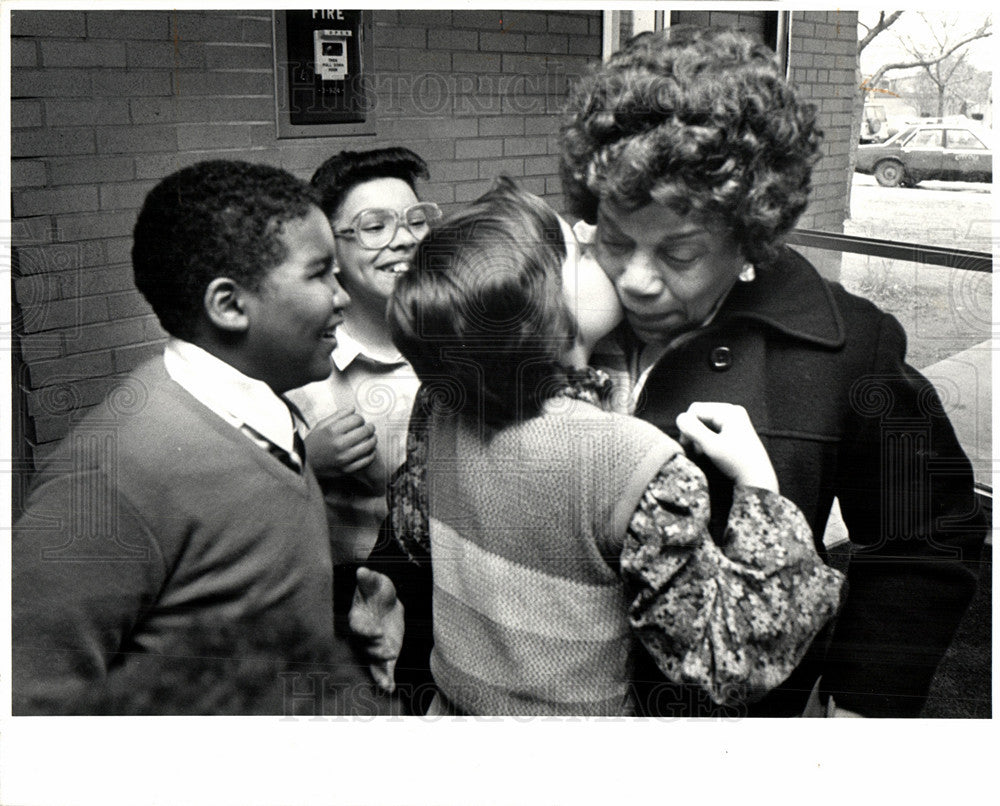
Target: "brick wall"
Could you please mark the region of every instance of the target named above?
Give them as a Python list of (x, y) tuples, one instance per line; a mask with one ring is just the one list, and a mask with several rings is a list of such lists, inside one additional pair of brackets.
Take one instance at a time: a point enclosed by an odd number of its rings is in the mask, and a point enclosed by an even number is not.
[(762, 34), (764, 27), (764, 17), (768, 12), (764, 10), (700, 10), (689, 8), (683, 10), (671, 12), (671, 25), (683, 24), (710, 27), (729, 27), (757, 34)]
[[(792, 11), (789, 69), (791, 79), (818, 108), (819, 121), (824, 133), (822, 158), (814, 170), (813, 185), (809, 206), (799, 222), (799, 227), (842, 233), (844, 220), (849, 216), (849, 191), (852, 179), (849, 157), (852, 138), (856, 136), (852, 118), (852, 102), (860, 79), (857, 73), (857, 11)], [(842, 255), (838, 252), (811, 248), (798, 248), (826, 278), (837, 280), (840, 276)]]
[[(67, 431), (74, 414), (97, 402), (117, 378), (157, 351), (164, 333), (132, 285), (129, 258), (132, 224), (145, 193), (165, 174), (205, 158), (230, 157), (279, 165), (306, 179), (327, 156), (340, 150), (404, 144), (427, 158), (432, 176), (421, 195), (448, 208), (476, 198), (499, 172), (519, 178), (523, 185), (562, 208), (557, 171), (558, 113), (570, 84), (601, 53), (601, 12), (527, 11), (374, 11), (375, 137), (324, 137), (277, 140), (274, 131), (271, 12), (71, 11), (12, 11), (12, 75), (11, 130), (14, 263), (14, 345), (15, 459), (29, 467)], [(845, 64), (856, 31), (852, 12), (794, 12), (792, 78), (820, 105), (827, 137), (813, 201), (802, 225), (841, 230), (846, 173), (847, 111), (853, 78)], [(737, 24), (750, 23), (754, 14), (740, 14)]]
[(842, 233), (851, 176), (848, 155), (853, 134), (852, 119), (852, 102), (858, 82), (856, 75), (857, 33), (857, 11), (796, 11), (792, 13), (790, 59), (790, 78), (808, 99), (818, 106), (820, 124), (824, 131), (823, 155), (814, 172), (814, 188), (808, 210), (800, 222), (801, 227)]
[(557, 168), (558, 113), (570, 82), (601, 54), (600, 12), (374, 11), (374, 68), (376, 136), (275, 139), (271, 12), (69, 11), (13, 11), (12, 16), (12, 161), (15, 328), (15, 403), (24, 428), (14, 441), (29, 464), (66, 433), (73, 414), (99, 401), (118, 377), (158, 350), (164, 336), (150, 310), (131, 284), (131, 229), (144, 195), (160, 178), (181, 167), (206, 158), (225, 157), (277, 164), (306, 179), (326, 157), (340, 150), (405, 144), (428, 160), (431, 176), (421, 195), (448, 208), (476, 198), (499, 172), (519, 178), (525, 187), (561, 207)]
[[(791, 79), (803, 96), (818, 107), (820, 124), (824, 130), (823, 156), (814, 173), (814, 187), (809, 206), (798, 224), (802, 227), (841, 233), (846, 215), (847, 190), (851, 177), (847, 156), (852, 134), (851, 103), (856, 85), (857, 11), (796, 11), (791, 13), (789, 70)], [(671, 13), (672, 24), (733, 27), (763, 36), (765, 10), (686, 10)]]

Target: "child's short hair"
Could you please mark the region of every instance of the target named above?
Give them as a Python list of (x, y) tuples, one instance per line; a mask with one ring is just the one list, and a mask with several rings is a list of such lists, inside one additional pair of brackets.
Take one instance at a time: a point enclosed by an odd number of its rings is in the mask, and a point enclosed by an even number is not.
[(394, 341), (425, 384), (459, 384), (450, 396), (453, 408), (494, 430), (538, 414), (542, 405), (567, 378), (561, 359), (576, 337), (576, 324), (563, 297), (561, 270), (567, 252), (558, 216), (539, 198), (516, 188), (510, 180), (501, 179), (496, 187), (431, 232), (418, 247), (411, 270), (399, 277), (388, 307), (388, 321)]
[(416, 179), (429, 179), (428, 169), (424, 160), (411, 150), (401, 147), (391, 147), (358, 152), (343, 151), (327, 159), (313, 174), (310, 184), (321, 193), (321, 207), (329, 219), (335, 216), (346, 195), (357, 185), (375, 179), (396, 178), (405, 182), (415, 191)]
[(148, 193), (135, 225), (132, 261), (136, 286), (150, 304), (164, 329), (174, 336), (190, 339), (202, 314), (205, 289), (216, 277), (228, 277), (254, 291), (268, 272), (286, 258), (286, 249), (278, 238), (285, 222), (305, 217), (318, 203), (318, 196), (310, 186), (285, 171), (265, 165), (219, 160), (198, 163), (166, 177)]

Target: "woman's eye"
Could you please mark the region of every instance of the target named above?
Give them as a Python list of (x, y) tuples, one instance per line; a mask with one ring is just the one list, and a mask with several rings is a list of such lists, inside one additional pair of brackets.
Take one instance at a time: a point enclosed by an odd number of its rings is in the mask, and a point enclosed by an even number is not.
[(692, 263), (701, 257), (701, 253), (696, 251), (680, 251), (676, 252), (668, 252), (663, 254), (663, 259), (668, 262), (683, 265)]
[(610, 252), (618, 254), (622, 253), (631, 248), (630, 242), (625, 241), (605, 240), (601, 240), (601, 244), (603, 248)]

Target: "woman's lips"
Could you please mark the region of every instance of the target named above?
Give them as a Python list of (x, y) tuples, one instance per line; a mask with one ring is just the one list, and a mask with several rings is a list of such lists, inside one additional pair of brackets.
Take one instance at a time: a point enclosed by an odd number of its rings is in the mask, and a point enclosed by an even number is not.
[(376, 270), (392, 274), (397, 274), (406, 272), (410, 267), (409, 261), (395, 261), (397, 262), (388, 263), (376, 266)]
[(647, 340), (656, 340), (664, 337), (668, 337), (684, 328), (685, 318), (683, 314), (677, 311), (655, 314), (645, 314), (641, 315), (626, 311), (626, 318), (632, 330)]
[(626, 309), (626, 315), (631, 324), (647, 327), (654, 327), (660, 323), (681, 317), (681, 313), (677, 311), (669, 311), (661, 313), (646, 313), (642, 314), (632, 311)]

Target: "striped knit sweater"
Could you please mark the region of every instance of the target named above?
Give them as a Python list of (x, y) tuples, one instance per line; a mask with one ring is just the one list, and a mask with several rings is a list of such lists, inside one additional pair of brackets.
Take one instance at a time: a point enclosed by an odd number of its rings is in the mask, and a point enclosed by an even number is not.
[(430, 664), (437, 685), (450, 703), (461, 711), (482, 714), (617, 714), (629, 711), (627, 689), (633, 640), (627, 619), (627, 604), (617, 566), (629, 520), (644, 490), (664, 462), (681, 449), (653, 426), (632, 418), (607, 413), (582, 401), (556, 397), (548, 402), (542, 415), (503, 430), (488, 441), (458, 418), (434, 418), (427, 460), (427, 488), (434, 585), (434, 646)]

